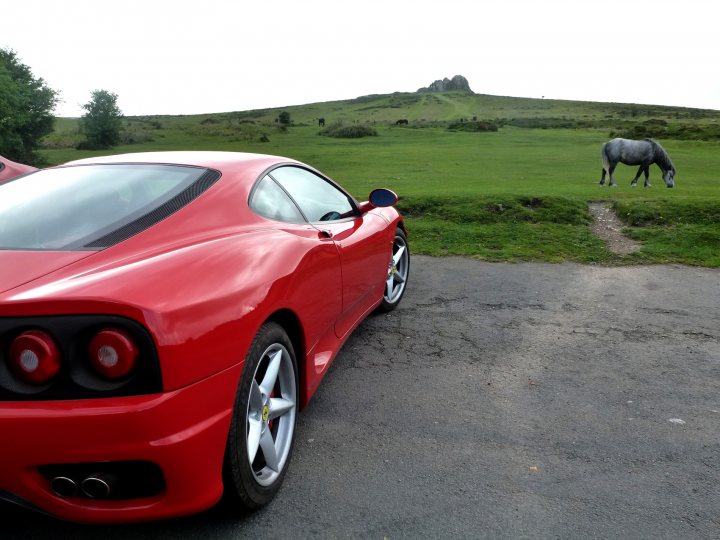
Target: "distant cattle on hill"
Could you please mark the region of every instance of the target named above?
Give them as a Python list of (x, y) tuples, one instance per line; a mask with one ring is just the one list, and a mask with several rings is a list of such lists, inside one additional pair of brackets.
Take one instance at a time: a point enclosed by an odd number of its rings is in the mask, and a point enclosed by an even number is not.
[(408, 125), (409, 123), (407, 119), (400, 119), (396, 121), (395, 125)]

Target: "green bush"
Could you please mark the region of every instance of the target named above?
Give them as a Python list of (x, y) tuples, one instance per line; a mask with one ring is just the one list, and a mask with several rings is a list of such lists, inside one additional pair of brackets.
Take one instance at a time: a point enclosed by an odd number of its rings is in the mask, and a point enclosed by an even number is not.
[(149, 131), (141, 130), (122, 130), (120, 136), (120, 144), (141, 144), (154, 141), (154, 137)]
[(711, 141), (720, 140), (720, 125), (676, 124), (670, 124), (664, 120), (653, 119), (637, 124), (623, 125), (610, 132), (610, 137), (620, 137), (633, 139), (652, 138), (658, 138), (686, 140), (700, 140)]
[(86, 112), (81, 118), (80, 124), (87, 140), (80, 142), (77, 146), (79, 150), (109, 149), (121, 142), (122, 113), (117, 104), (117, 94), (104, 90), (96, 90), (92, 92), (90, 101), (82, 106)]
[(584, 128), (594, 127), (594, 123), (587, 120), (580, 120), (562, 117), (546, 117), (542, 118), (532, 117), (522, 118), (516, 118), (504, 119), (501, 123), (515, 127), (526, 128), (553, 129)]
[(287, 131), (287, 126), (277, 124), (270, 126), (262, 126), (258, 125), (253, 122), (232, 122), (228, 120), (224, 123), (206, 122), (202, 121), (187, 130), (188, 134), (194, 137), (214, 137), (221, 138), (227, 141), (250, 142), (256, 141), (263, 142), (268, 142), (263, 140), (263, 134), (268, 140), (267, 135), (268, 129), (278, 133), (282, 133)]
[(620, 127), (610, 133), (610, 137), (623, 137), (627, 139), (644, 139), (650, 137), (658, 139), (673, 139), (703, 141), (715, 141), (720, 140), (720, 126), (716, 125), (676, 124), (644, 123)]
[(585, 201), (556, 197), (492, 196), (439, 196), (415, 196), (403, 197), (398, 203), (398, 209), (406, 216), (416, 218), (431, 218), (466, 224), (513, 223), (523, 222), (536, 223), (550, 223), (572, 225), (587, 225), (591, 220)]
[(347, 126), (340, 123), (336, 123), (320, 131), (319, 134), (322, 135), (339, 138), (360, 138), (368, 136), (377, 136), (377, 131), (373, 128), (369, 126), (360, 124), (348, 125)]
[(77, 146), (83, 139), (82, 135), (75, 131), (63, 130), (65, 131), (54, 131), (42, 139), (41, 144), (41, 148), (46, 149), (63, 149), (76, 148)]
[(40, 146), (43, 138), (53, 131), (54, 119), (52, 112), (59, 99), (59, 93), (47, 86), (43, 79), (35, 77), (28, 66), (22, 64), (13, 50), (0, 48), (0, 154), (11, 160), (29, 164), (42, 165), (44, 160), (36, 151)]
[(448, 127), (449, 130), (454, 131), (483, 132), (498, 132), (498, 126), (494, 122), (488, 121), (469, 121), (467, 122), (457, 122), (451, 123)]

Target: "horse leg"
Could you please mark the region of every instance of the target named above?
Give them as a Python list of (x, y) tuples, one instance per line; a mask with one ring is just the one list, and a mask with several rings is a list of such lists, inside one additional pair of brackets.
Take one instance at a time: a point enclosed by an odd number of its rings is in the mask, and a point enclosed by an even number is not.
[(601, 175), (600, 185), (604, 187), (606, 175), (606, 171), (603, 167), (602, 172), (602, 177)]
[(615, 187), (615, 180), (614, 176), (615, 166), (611, 165), (610, 164), (609, 173), (610, 180), (609, 185), (609, 187)]
[(637, 182), (640, 176), (643, 171), (644, 167), (645, 166), (641, 165), (638, 170), (637, 173), (634, 178), (631, 182), (631, 187), (635, 187), (637, 186)]
[(645, 178), (644, 187), (651, 187), (651, 185), (649, 181), (649, 165), (645, 165), (644, 169)]

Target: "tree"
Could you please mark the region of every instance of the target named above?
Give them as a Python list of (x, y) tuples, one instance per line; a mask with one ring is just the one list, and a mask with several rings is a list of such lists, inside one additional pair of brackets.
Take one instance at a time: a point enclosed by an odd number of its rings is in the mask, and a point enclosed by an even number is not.
[(120, 136), (122, 112), (117, 105), (117, 94), (104, 90), (94, 90), (92, 94), (91, 100), (82, 106), (87, 112), (81, 117), (81, 127), (87, 139), (78, 145), (78, 149), (107, 149), (118, 144), (120, 140)]
[(290, 114), (289, 112), (284, 111), (280, 113), (278, 117), (279, 123), (285, 126), (289, 125), (291, 121)]
[(48, 87), (43, 79), (34, 77), (29, 67), (21, 63), (13, 50), (0, 48), (0, 154), (14, 161), (36, 165), (42, 164), (42, 159), (36, 152), (43, 137), (53, 131), (54, 117), (52, 113), (59, 100), (58, 92)]

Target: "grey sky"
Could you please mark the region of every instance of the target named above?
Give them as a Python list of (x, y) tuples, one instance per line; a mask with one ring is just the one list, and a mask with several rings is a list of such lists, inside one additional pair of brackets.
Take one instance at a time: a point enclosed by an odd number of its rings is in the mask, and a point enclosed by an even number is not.
[(26, 65), (60, 92), (63, 101), (56, 110), (60, 116), (79, 116), (93, 89), (106, 89), (119, 94), (119, 104), (125, 115), (184, 114), (241, 110), (352, 98), (365, 94), (415, 90), (439, 78), (463, 74), (475, 92), (500, 95), (661, 104), (720, 109), (720, 47), (715, 36), (718, 11), (714, 2), (691, 0), (530, 1), (526, 0), (478, 1), (434, 0), (357, 2), (314, 0), (275, 1), (205, 0), (125, 0), (118, 2), (79, 0), (1, 0), (0, 47), (12, 47)]

